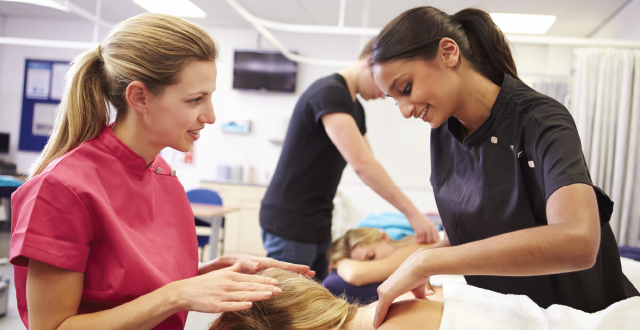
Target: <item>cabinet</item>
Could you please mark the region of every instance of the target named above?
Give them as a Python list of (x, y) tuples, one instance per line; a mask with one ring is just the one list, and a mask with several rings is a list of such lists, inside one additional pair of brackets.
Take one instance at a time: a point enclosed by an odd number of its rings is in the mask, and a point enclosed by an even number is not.
[(240, 211), (230, 213), (225, 215), (224, 228), (224, 254), (240, 253), (261, 256), (266, 256), (266, 251), (263, 247), (259, 222), (259, 213), (261, 201), (266, 192), (267, 186), (248, 185), (203, 181), (200, 187), (216, 191), (221, 196), (223, 204), (227, 206), (239, 207)]

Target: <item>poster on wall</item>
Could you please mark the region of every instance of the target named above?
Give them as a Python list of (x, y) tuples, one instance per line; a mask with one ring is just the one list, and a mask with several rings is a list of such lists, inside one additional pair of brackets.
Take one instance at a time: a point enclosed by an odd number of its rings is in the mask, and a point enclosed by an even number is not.
[(37, 62), (33, 61), (27, 63), (26, 81), (25, 92), (25, 97), (32, 99), (49, 99), (49, 92), (51, 73), (51, 63), (47, 62)]
[(58, 107), (65, 88), (65, 77), (70, 67), (70, 63), (61, 61), (31, 60), (27, 58), (25, 67), (21, 124), (19, 142), (19, 150), (26, 151), (42, 151), (51, 133), (53, 128)]
[(32, 130), (32, 135), (37, 136), (43, 136), (48, 137), (53, 129), (54, 124), (58, 106), (58, 104), (36, 103), (34, 107), (33, 115)]

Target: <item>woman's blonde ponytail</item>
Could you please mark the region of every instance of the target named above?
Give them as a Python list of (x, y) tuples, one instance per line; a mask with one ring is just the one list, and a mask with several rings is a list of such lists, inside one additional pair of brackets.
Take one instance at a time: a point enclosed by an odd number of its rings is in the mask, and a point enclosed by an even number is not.
[(102, 59), (100, 53), (100, 46), (96, 49), (85, 51), (74, 60), (67, 75), (67, 87), (60, 104), (51, 136), (40, 156), (32, 166), (29, 172), (29, 178), (39, 174), (50, 162), (84, 142), (97, 136), (101, 131), (103, 126), (109, 122), (109, 112), (103, 91), (104, 80)]

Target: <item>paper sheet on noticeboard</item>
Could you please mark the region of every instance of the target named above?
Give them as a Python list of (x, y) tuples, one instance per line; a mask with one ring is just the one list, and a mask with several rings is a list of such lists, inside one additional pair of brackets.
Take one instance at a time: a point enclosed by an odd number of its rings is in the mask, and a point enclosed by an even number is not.
[(27, 98), (34, 99), (47, 99), (49, 96), (51, 71), (50, 66), (47, 62), (46, 64), (30, 64), (27, 70), (26, 79), (26, 88), (25, 93)]
[(61, 100), (65, 89), (66, 82), (65, 77), (70, 68), (70, 64), (66, 63), (53, 63), (51, 72), (52, 72), (51, 82), (50, 99), (55, 100)]
[(53, 128), (56, 116), (57, 104), (41, 103), (36, 103), (34, 107), (33, 119), (32, 126), (32, 134), (38, 136), (49, 136)]

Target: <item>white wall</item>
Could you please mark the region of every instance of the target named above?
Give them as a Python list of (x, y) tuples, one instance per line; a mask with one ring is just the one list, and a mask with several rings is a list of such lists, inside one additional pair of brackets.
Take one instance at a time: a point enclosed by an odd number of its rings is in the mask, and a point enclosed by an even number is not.
[[(0, 36), (3, 37), (5, 36), (5, 30), (4, 26), (5, 26), (6, 19), (4, 15), (0, 15)], [(5, 45), (0, 44), (0, 64), (2, 61), (4, 50)], [(0, 65), (0, 78), (2, 75), (1, 64)], [(1, 101), (1, 97), (0, 99)]]
[[(267, 184), (279, 158), (281, 147), (268, 141), (278, 124), (290, 116), (299, 95), (316, 79), (330, 74), (341, 68), (300, 65), (296, 93), (292, 94), (246, 92), (232, 89), (233, 50), (238, 49), (257, 49), (259, 35), (251, 28), (210, 28), (221, 49), (218, 65), (217, 91), (213, 94), (217, 123), (206, 128), (195, 146), (195, 165), (176, 165), (179, 176), (187, 189), (197, 186), (200, 179), (214, 180), (218, 163), (250, 163), (255, 167), (257, 183)], [(416, 120), (404, 119), (392, 100), (377, 100), (363, 103), (367, 113), (368, 136), (375, 154), (394, 180), (422, 212), (435, 212), (436, 208), (430, 184), (429, 125)], [(0, 50), (0, 130), (12, 133), (11, 152), (7, 159), (17, 163), (19, 170), (26, 170), (38, 153), (17, 152), (25, 59), (70, 60), (81, 51), (5, 45)], [(91, 41), (93, 25), (84, 21), (35, 20), (18, 18), (9, 18), (1, 21), (6, 27), (3, 32), (5, 36), (82, 41)], [(354, 59), (359, 55), (359, 37), (349, 37), (280, 33), (275, 34), (287, 46), (303, 55), (322, 58), (346, 60)], [(377, 195), (360, 180), (351, 168), (347, 167), (339, 188), (345, 207), (344, 213), (346, 225), (353, 225), (369, 212), (394, 211), (393, 207)], [(516, 62), (520, 72), (538, 74), (551, 73), (568, 74), (571, 67), (571, 47), (515, 45)], [(224, 134), (220, 130), (220, 122), (250, 118), (253, 131), (247, 135)], [(263, 38), (260, 43), (263, 49), (273, 49)], [(101, 40), (107, 32), (101, 30)]]
[(640, 1), (632, 1), (610, 21), (599, 30), (592, 38), (613, 39), (640, 40), (640, 20), (638, 20), (638, 13), (640, 13)]
[[(32, 47), (8, 45), (1, 45), (0, 54), (0, 131), (11, 133), (10, 152), (5, 160), (16, 163), (19, 171), (26, 171), (39, 153), (18, 151), (18, 143), (21, 118), (22, 98), (24, 79), (25, 59), (69, 61), (81, 53), (81, 50)], [(16, 18), (3, 18), (3, 36), (8, 37), (45, 39), (75, 41), (91, 41), (93, 32), (93, 26), (85, 21), (81, 20), (52, 20)], [(102, 30), (101, 38), (106, 35), (106, 31)]]

